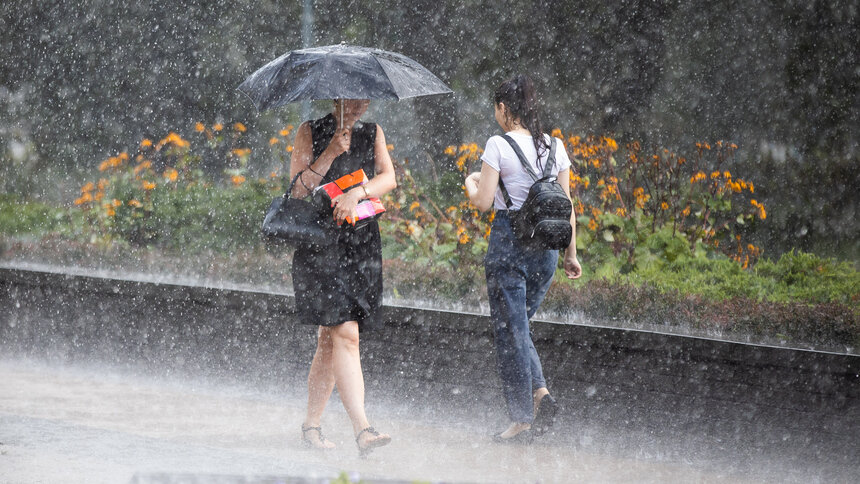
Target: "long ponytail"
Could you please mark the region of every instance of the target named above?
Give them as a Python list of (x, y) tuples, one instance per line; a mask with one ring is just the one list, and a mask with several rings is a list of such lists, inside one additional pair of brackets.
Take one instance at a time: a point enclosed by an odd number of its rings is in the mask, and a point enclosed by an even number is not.
[(533, 82), (530, 77), (525, 74), (518, 74), (500, 85), (495, 92), (493, 100), (496, 105), (504, 103), (507, 108), (508, 121), (516, 120), (531, 133), (539, 161), (544, 153), (549, 150), (549, 145), (544, 135), (536, 92)]

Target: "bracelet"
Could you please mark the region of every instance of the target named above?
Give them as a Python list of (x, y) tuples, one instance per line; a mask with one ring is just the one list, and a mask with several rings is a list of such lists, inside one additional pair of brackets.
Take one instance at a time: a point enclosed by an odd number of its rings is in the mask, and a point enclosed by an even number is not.
[(324, 178), (324, 175), (320, 174), (314, 170), (311, 166), (311, 164), (308, 165), (308, 170), (309, 170), (313, 173), (322, 178)]
[(362, 184), (361, 186), (364, 191), (366, 197), (369, 198), (370, 198), (370, 193), (366, 186), (367, 185)]
[(298, 178), (303, 187), (309, 192), (311, 192), (313, 189), (307, 186), (307, 185), (304, 181), (300, 173), (298, 177)]

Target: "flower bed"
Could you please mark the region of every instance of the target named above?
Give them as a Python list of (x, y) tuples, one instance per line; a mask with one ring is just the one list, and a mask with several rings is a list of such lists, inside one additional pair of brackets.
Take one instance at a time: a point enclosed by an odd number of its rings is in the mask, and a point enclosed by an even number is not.
[[(541, 317), (643, 328), (853, 352), (860, 344), (860, 276), (852, 265), (793, 251), (773, 260), (745, 239), (750, 227), (767, 221), (767, 209), (755, 199), (755, 184), (721, 168), (737, 147), (727, 143), (698, 143), (689, 158), (661, 148), (647, 153), (634, 140), (622, 147), (610, 137), (582, 138), (570, 135), (564, 141), (575, 166), (569, 181), (579, 219), (577, 239), (585, 276), (571, 283), (560, 270), (545, 302)], [(1, 260), (42, 262), (133, 272), (175, 274), (201, 282), (237, 283), (282, 290), (289, 287), (290, 253), (265, 247), (258, 234), (260, 219), (271, 198), (282, 192), (284, 173), (276, 169), (266, 176), (253, 176), (248, 168), (254, 155), (285, 167), (292, 127), (285, 127), (264, 147), (253, 150), (243, 141), (246, 129), (243, 124), (206, 126), (198, 122), (187, 139), (173, 132), (160, 140), (143, 140), (132, 153), (124, 152), (98, 163), (99, 178), (83, 186), (79, 196), (65, 208), (0, 196)], [(407, 160), (395, 160), (399, 188), (383, 199), (388, 210), (381, 220), (387, 299), (485, 312), (486, 296), (482, 264), (493, 214), (481, 214), (465, 200), (462, 184), (464, 173), (478, 168), (481, 149), (473, 143), (446, 149), (457, 169), (433, 183), (413, 173)], [(220, 175), (205, 174), (203, 160), (222, 156), (228, 168)]]

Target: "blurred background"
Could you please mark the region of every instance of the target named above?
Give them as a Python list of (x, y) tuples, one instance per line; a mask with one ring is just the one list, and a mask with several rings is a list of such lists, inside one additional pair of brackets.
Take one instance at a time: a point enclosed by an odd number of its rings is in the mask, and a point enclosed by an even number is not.
[[(252, 71), (292, 48), (346, 42), (396, 51), (416, 59), (453, 88), (456, 94), (398, 103), (376, 102), (367, 117), (381, 124), (399, 156), (443, 174), (451, 160), (442, 156), (445, 146), (484, 141), (497, 131), (489, 98), (498, 83), (518, 71), (532, 74), (543, 97), (547, 126), (573, 135), (610, 134), (622, 143), (630, 141), (677, 150), (691, 149), (696, 141), (728, 140), (740, 147), (731, 163), (742, 167), (746, 178), (756, 183), (757, 195), (768, 207), (769, 223), (758, 227), (754, 238), (774, 256), (793, 247), (857, 262), (858, 258), (858, 163), (859, 99), (858, 2), (850, 0), (767, 0), (756, 2), (729, 0), (512, 1), (412, 0), (408, 2), (304, 0), (286, 2), (236, 0), (116, 1), (56, 1), (4, 0), (0, 28), (0, 193), (69, 203), (98, 162), (148, 138), (158, 139), (170, 131), (189, 132), (196, 123), (244, 123), (262, 143), (282, 126), (329, 110), (328, 103), (289, 107), (261, 114), (234, 88)], [(273, 163), (261, 154), (248, 164), (266, 172)], [(224, 163), (214, 158), (203, 163)]]

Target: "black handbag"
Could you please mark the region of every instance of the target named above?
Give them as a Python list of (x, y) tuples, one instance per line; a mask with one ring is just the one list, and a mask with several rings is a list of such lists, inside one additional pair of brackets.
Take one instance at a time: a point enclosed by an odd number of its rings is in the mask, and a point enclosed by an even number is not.
[(262, 234), (267, 241), (286, 244), (294, 247), (323, 248), (334, 245), (338, 239), (338, 227), (334, 221), (331, 213), (326, 213), (325, 208), (309, 201), (290, 197), (293, 186), (301, 173), (300, 171), (293, 179), (284, 195), (274, 199), (268, 209), (262, 224)]

